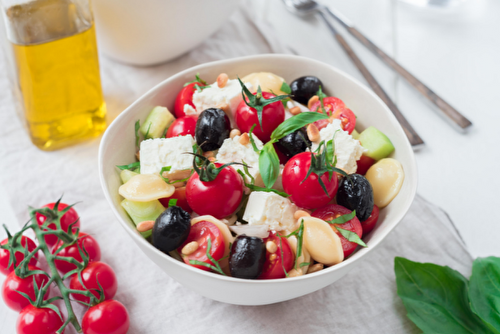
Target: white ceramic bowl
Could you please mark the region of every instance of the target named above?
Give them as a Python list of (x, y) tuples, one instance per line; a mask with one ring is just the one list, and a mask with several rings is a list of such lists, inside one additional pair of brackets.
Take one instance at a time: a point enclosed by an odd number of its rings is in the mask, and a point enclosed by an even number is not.
[(240, 1), (236, 0), (98, 0), (92, 2), (100, 51), (113, 59), (123, 62), (138, 65), (152, 65), (170, 60), (188, 51), (200, 43), (222, 26), (231, 14), (238, 6)]
[[(402, 129), (388, 108), (376, 95), (363, 85), (338, 69), (321, 62), (302, 57), (287, 55), (260, 55), (220, 61), (204, 64), (183, 71), (167, 79), (152, 89), (121, 113), (108, 128), (101, 142), (99, 154), (99, 167), (100, 179), (106, 198), (117, 217), (119, 222), (143, 252), (165, 272), (180, 283), (206, 297), (227, 303), (243, 305), (260, 305), (274, 303), (291, 299), (316, 291), (336, 281), (356, 266), (362, 265), (362, 260), (377, 247), (406, 214), (415, 196), (417, 185), (417, 174), (416, 165), (412, 149)], [(361, 130), (372, 125), (384, 132), (392, 141), (396, 149), (392, 156), (402, 163), (405, 173), (405, 181), (398, 196), (385, 208), (380, 212), (379, 222), (374, 230), (365, 240), (369, 247), (360, 249), (342, 263), (318, 272), (295, 278), (272, 280), (248, 280), (226, 277), (193, 268), (162, 253), (140, 236), (130, 219), (120, 205), (121, 198), (118, 194), (118, 188), (121, 183), (116, 166), (134, 162), (135, 148), (134, 124), (137, 119), (144, 121), (151, 109), (158, 105), (166, 106), (172, 111), (175, 97), (185, 82), (192, 80), (197, 72), (209, 82), (213, 82), (219, 73), (226, 72), (230, 78), (241, 77), (255, 71), (267, 71), (276, 73), (289, 82), (303, 75), (313, 75), (319, 77), (323, 82), (326, 92), (341, 98), (357, 115), (357, 129)]]

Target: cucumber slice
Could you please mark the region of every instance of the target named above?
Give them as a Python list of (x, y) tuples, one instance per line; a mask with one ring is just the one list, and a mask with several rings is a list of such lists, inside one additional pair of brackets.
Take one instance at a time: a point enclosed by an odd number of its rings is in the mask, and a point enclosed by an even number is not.
[(157, 106), (152, 110), (140, 128), (140, 131), (145, 138), (145, 139), (160, 138), (164, 132), (165, 129), (168, 128), (175, 119), (175, 118), (166, 107)]
[(354, 129), (351, 134), (352, 138), (358, 140), (360, 135), (355, 129)]
[(121, 170), (120, 177), (121, 179), (123, 184), (124, 184), (129, 181), (132, 177), (139, 174), (139, 173), (131, 171), (132, 170), (123, 170), (122, 172)]
[[(143, 221), (151, 220), (155, 220), (165, 209), (162, 205), (158, 200), (147, 202), (135, 202), (125, 199), (121, 203), (121, 205), (125, 210), (131, 218), (135, 225), (136, 225)], [(148, 238), (152, 233), (151, 229), (150, 231), (140, 233), (144, 238)]]
[(395, 149), (392, 143), (388, 137), (383, 133), (371, 125), (360, 134), (358, 139), (363, 147), (369, 151), (362, 153), (372, 159), (379, 160), (386, 157), (394, 151)]

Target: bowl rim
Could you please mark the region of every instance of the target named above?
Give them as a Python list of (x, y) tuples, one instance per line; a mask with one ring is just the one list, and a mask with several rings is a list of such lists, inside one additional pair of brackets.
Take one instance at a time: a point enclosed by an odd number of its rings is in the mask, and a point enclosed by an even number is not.
[(116, 117), (106, 130), (101, 140), (98, 155), (98, 166), (100, 183), (106, 199), (111, 208), (121, 225), (133, 239), (137, 243), (149, 248), (168, 261), (178, 266), (182, 270), (187, 270), (197, 274), (202, 275), (209, 279), (217, 279), (228, 282), (237, 283), (264, 284), (285, 284), (329, 274), (345, 267), (349, 267), (369, 254), (383, 242), (392, 231), (403, 219), (409, 210), (415, 198), (418, 184), (417, 166), (413, 150), (407, 137), (403, 136), (405, 149), (409, 151), (409, 163), (415, 172), (412, 176), (405, 173), (405, 181), (408, 181), (411, 188), (407, 207), (399, 212), (394, 219), (396, 223), (384, 230), (380, 239), (371, 243), (368, 247), (360, 249), (340, 263), (314, 273), (283, 279), (269, 279), (265, 280), (236, 278), (217, 274), (195, 268), (175, 259), (159, 250), (137, 233), (130, 231), (131, 227), (123, 219), (113, 203), (111, 195), (107, 189), (104, 173), (104, 148), (112, 128), (144, 99), (158, 90), (164, 85), (171, 81), (190, 73), (195, 73), (205, 68), (221, 66), (236, 62), (276, 58), (286, 59), (299, 62), (303, 61), (326, 67), (351, 81), (372, 96), (386, 111), (391, 122), (402, 131), (401, 126), (385, 103), (369, 88), (358, 80), (341, 70), (329, 64), (303, 56), (284, 54), (261, 54), (214, 61), (205, 63), (190, 67), (167, 78), (150, 89), (136, 100)]

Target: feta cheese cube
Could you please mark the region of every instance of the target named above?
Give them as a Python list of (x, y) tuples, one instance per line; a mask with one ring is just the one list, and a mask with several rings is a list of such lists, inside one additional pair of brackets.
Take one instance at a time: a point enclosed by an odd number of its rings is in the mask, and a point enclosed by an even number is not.
[[(217, 86), (217, 82), (214, 83), (200, 91), (195, 91), (193, 95), (193, 102), (196, 108), (196, 113), (199, 114), (204, 110), (209, 108), (218, 107), (226, 103), (229, 107), (228, 116), (234, 128), (234, 116), (238, 106), (242, 99), (242, 91), (241, 86), (238, 80), (234, 79), (235, 80), (228, 80), (225, 86), (221, 88)], [(249, 83), (244, 83), (250, 90), (253, 86)]]
[(170, 172), (189, 169), (192, 169), (193, 156), (189, 154), (183, 154), (187, 152), (192, 153), (195, 142), (191, 135), (177, 137), (152, 139), (142, 141), (140, 147), (140, 170), (141, 174), (159, 174), (162, 168), (167, 166), (171, 166)]
[(292, 231), (295, 229), (296, 221), (294, 214), (299, 208), (288, 199), (271, 192), (263, 192), (255, 191), (250, 194), (246, 208), (242, 219), (246, 221), (251, 225), (267, 225), (272, 230), (278, 231), (285, 230)]
[[(217, 161), (222, 163), (237, 162), (242, 163), (243, 161), (252, 168), (248, 168), (250, 174), (255, 178), (259, 173), (259, 154), (254, 151), (251, 143), (250, 142), (244, 145), (239, 142), (240, 135), (233, 138), (228, 138), (224, 140), (223, 144), (218, 151), (216, 158)], [(256, 136), (252, 135), (255, 143), (258, 149), (262, 149), (263, 144)], [(232, 165), (232, 167), (243, 172), (243, 166), (239, 165)], [(250, 180), (246, 179), (248, 183)]]
[(355, 173), (357, 169), (357, 165), (356, 161), (359, 160), (363, 152), (366, 151), (360, 144), (358, 140), (352, 139), (354, 138), (341, 128), (341, 121), (335, 118), (332, 123), (329, 124), (324, 128), (320, 130), (320, 141), (312, 144), (312, 149), (313, 151), (317, 149), (320, 142), (325, 140), (325, 144), (330, 140), (334, 138), (335, 146), (335, 154), (337, 158), (337, 162), (336, 167), (344, 170), (349, 174)]

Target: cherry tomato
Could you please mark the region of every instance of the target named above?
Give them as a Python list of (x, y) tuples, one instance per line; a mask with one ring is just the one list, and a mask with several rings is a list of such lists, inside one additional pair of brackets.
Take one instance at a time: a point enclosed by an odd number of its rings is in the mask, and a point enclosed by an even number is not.
[(343, 130), (348, 132), (350, 134), (352, 133), (355, 127), (356, 123), (356, 117), (355, 115), (350, 109), (346, 108), (341, 108), (343, 109), (338, 109), (333, 113), (332, 118), (339, 119), (341, 122), (341, 126)]
[[(80, 262), (82, 261), (78, 247), (79, 246), (82, 250), (85, 249), (88, 254), (89, 258), (89, 262), (99, 261), (101, 257), (100, 247), (96, 240), (91, 236), (83, 232), (79, 232), (78, 241), (77, 240), (78, 245), (75, 243), (61, 250), (58, 254), (58, 256), (67, 257), (71, 257), (75, 259)], [(74, 264), (61, 260), (55, 260), (55, 264), (57, 268), (60, 272), (64, 274), (76, 268)], [(56, 245), (52, 251), (52, 255), (60, 248), (65, 244), (61, 239)]]
[[(97, 282), (97, 278), (104, 291), (104, 295), (106, 300), (113, 298), (117, 290), (117, 282), (115, 273), (110, 266), (102, 262), (97, 261), (91, 263), (83, 270), (81, 274), (84, 285), (87, 289), (84, 288), (79, 281), (78, 276), (75, 274), (71, 276), (70, 284), (70, 288), (83, 291), (89, 290), (99, 299), (99, 293), (93, 289), (99, 290), (99, 286)], [(72, 294), (72, 297), (76, 299), (87, 303), (89, 302), (89, 298), (80, 294)]]
[(184, 105), (187, 104), (195, 108), (194, 104), (192, 101), (194, 93), (196, 89), (195, 86), (199, 86), (201, 87), (206, 86), (199, 82), (194, 82), (187, 85), (181, 89), (176, 98), (174, 106), (174, 112), (176, 118), (180, 118), (186, 116), (184, 109)]
[(166, 134), (166, 138), (189, 135), (195, 136), (196, 123), (199, 116), (193, 115), (187, 115), (189, 116), (182, 117), (175, 120), (170, 126)]
[[(245, 101), (241, 101), (237, 108), (235, 116), (235, 120), (238, 127), (242, 133), (249, 132), (252, 126), (256, 124), (253, 133), (264, 143), (269, 141), (272, 133), (285, 119), (285, 110), (283, 104), (279, 101), (267, 105), (263, 108), (262, 115), (262, 130), (258, 120), (257, 110), (248, 106)], [(276, 95), (266, 92), (262, 92), (262, 94), (265, 99), (269, 99), (275, 97)]]
[[(14, 265), (12, 264), (8, 267), (10, 255), (10, 251), (0, 248), (0, 273), (7, 275), (14, 270)], [(33, 240), (25, 236), (21, 236), (21, 245), (25, 248), (27, 244), (28, 251), (31, 252), (37, 247)], [(24, 253), (18, 251), (15, 255), (16, 261), (17, 266), (24, 258)], [(34, 266), (37, 262), (38, 255), (36, 254), (30, 259), (29, 264)], [(0, 244), (3, 245), (8, 243), (8, 239), (4, 239)]]
[[(198, 173), (194, 173), (187, 182), (186, 189), (186, 196), (188, 203), (192, 210), (200, 215), (211, 215), (218, 219), (221, 219), (230, 216), (236, 212), (243, 196), (243, 182), (241, 176), (230, 166), (223, 168), (214, 180), (205, 182), (200, 180)], [(214, 164), (218, 167), (223, 166), (220, 164)]]
[(270, 241), (274, 242), (277, 246), (277, 250), (274, 254), (266, 250), (266, 259), (264, 265), (262, 274), (259, 277), (259, 279), (274, 279), (283, 278), (286, 276), (285, 271), (288, 272), (293, 268), (294, 262), (294, 254), (286, 238), (284, 237), (279, 238), (276, 231), (272, 231), (267, 238), (264, 239), (264, 243)]
[(365, 175), (367, 171), (376, 161), (373, 159), (364, 155), (363, 154), (359, 160), (357, 160), (357, 168), (356, 173), (358, 174)]
[(17, 319), (16, 330), (17, 334), (53, 334), (60, 328), (61, 328), (64, 322), (54, 310), (47, 308), (38, 308), (32, 305), (27, 305), (20, 313)]
[(124, 305), (115, 300), (108, 300), (91, 307), (84, 315), (82, 321), (82, 329), (84, 334), (126, 334), (130, 324), (128, 312)]
[[(77, 213), (74, 208), (70, 208), (60, 219), (62, 229), (67, 232), (69, 231), (69, 225), (73, 224), (73, 228), (80, 227), (79, 217)], [(58, 239), (55, 235), (46, 235), (45, 240), (48, 246), (51, 247), (57, 243)], [(36, 218), (37, 222), (41, 227), (46, 220), (46, 217), (42, 214), (36, 213)], [(64, 210), (68, 205), (64, 203), (59, 203), (58, 212)], [(51, 203), (43, 206), (52, 209), (54, 208), (55, 203)], [(55, 224), (51, 224), (47, 227), (54, 230), (56, 228)]]
[[(352, 242), (348, 241), (335, 227), (336, 226), (340, 227), (340, 228), (354, 232), (361, 238), (363, 234), (363, 229), (361, 224), (356, 216), (350, 220), (343, 224), (337, 224), (331, 225), (332, 228), (339, 237), (340, 237), (344, 253), (344, 258), (348, 257), (356, 248), (359, 244)], [(312, 213), (312, 216), (324, 220), (332, 220), (346, 214), (350, 214), (352, 211), (342, 206), (335, 204), (330, 204), (319, 208)]]
[[(208, 221), (201, 221), (191, 226), (191, 228), (187, 239), (178, 249), (179, 254), (181, 254), (185, 263), (199, 269), (209, 271), (210, 268), (200, 265), (195, 265), (190, 263), (190, 260), (200, 261), (209, 264), (213, 264), (209, 259), (206, 254), (208, 243), (208, 238), (210, 238), (211, 244), (211, 248), (209, 253), (216, 262), (223, 257), (225, 249), (225, 244), (223, 235), (216, 225)], [(185, 245), (195, 240), (199, 246), (197, 250), (189, 255), (183, 255), (181, 251)]]
[[(343, 101), (338, 98), (334, 97), (324, 97), (323, 100), (324, 108), (328, 115), (332, 115), (336, 110), (340, 109), (345, 108), (345, 105)], [(314, 123), (317, 127), (320, 130), (325, 127), (329, 124), (328, 119), (324, 120), (320, 120)], [(321, 107), (321, 101), (318, 101), (312, 105), (310, 110), (319, 112), (319, 110)]]
[(379, 209), (375, 204), (370, 215), (366, 220), (361, 222), (361, 223), (363, 230), (363, 234), (365, 235), (372, 231), (376, 224), (378, 220), (379, 214)]
[(324, 173), (321, 178), (329, 195), (327, 195), (319, 182), (318, 176), (313, 172), (305, 179), (311, 164), (311, 152), (303, 152), (292, 157), (285, 166), (283, 171), (282, 180), (284, 191), (289, 194), (291, 199), (297, 206), (308, 209), (312, 209), (328, 204), (335, 196), (338, 189), (338, 181), (335, 171), (331, 178), (328, 172)]
[[(7, 277), (3, 283), (1, 291), (3, 299), (6, 305), (13, 310), (19, 312), (31, 303), (30, 301), (16, 291), (25, 293), (30, 297), (32, 301), (35, 301), (36, 299), (33, 281), (33, 275), (22, 279), (16, 275), (13, 270)], [(38, 287), (40, 289), (47, 283), (49, 279), (47, 276), (40, 274), (34, 274), (35, 280)], [(28, 270), (40, 270), (39, 268), (28, 264)], [(49, 288), (43, 299), (47, 299), (50, 288)]]
[(163, 198), (159, 199), (162, 205), (166, 208), (168, 207), (169, 201), (171, 199), (177, 199), (176, 205), (180, 207), (187, 212), (190, 213), (193, 211), (189, 205), (186, 198), (186, 187), (179, 187), (181, 188), (176, 188), (174, 192), (171, 196), (167, 198)]

